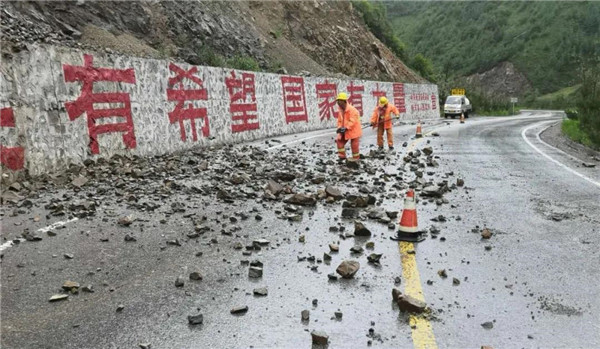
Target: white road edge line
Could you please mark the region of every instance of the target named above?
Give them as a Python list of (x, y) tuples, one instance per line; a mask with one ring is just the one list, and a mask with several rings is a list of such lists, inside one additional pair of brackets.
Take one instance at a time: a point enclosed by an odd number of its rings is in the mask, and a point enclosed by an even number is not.
[[(10, 247), (13, 246), (13, 241), (7, 241), (7, 242), (1, 245), (0, 246), (0, 252), (1, 252)], [(23, 241), (25, 239), (18, 239)]]
[[(526, 136), (526, 132), (535, 127), (548, 122), (549, 121), (544, 121), (546, 122), (537, 123), (525, 128), (521, 133), (523, 140), (532, 148), (540, 154), (561, 167), (568, 171), (589, 182), (600, 188), (600, 183), (574, 170), (566, 165), (551, 157), (547, 154), (542, 151), (534, 145), (528, 140)], [(535, 136), (539, 139), (539, 133)]]
[(539, 141), (548, 147), (553, 149), (577, 161), (584, 163), (585, 161), (565, 152), (565, 151), (562, 150), (551, 145), (547, 143), (541, 139), (540, 135), (542, 132), (554, 125), (548, 125), (548, 126), (539, 131), (536, 135), (537, 140)]
[[(75, 217), (71, 219), (66, 221), (59, 221), (52, 224), (46, 227), (41, 228), (36, 231), (36, 232), (41, 233), (45, 233), (52, 230), (65, 225), (69, 223), (77, 221), (78, 219), (79, 218)], [(14, 246), (13, 241), (8, 241), (0, 246), (0, 252), (1, 252), (8, 248)], [(22, 242), (26, 240), (22, 238), (21, 238), (17, 239)]]
[[(329, 134), (334, 130), (332, 129), (328, 129), (327, 131), (319, 134), (287, 142), (266, 148), (267, 151), (282, 147), (286, 145), (287, 145), (300, 142), (311, 139), (325, 136)], [(401, 124), (403, 125), (393, 125), (393, 127), (402, 126), (406, 126), (406, 124)], [(431, 126), (435, 126), (437, 125), (433, 125)], [(335, 135), (335, 132), (334, 134), (331, 135)]]
[(310, 139), (321, 137), (326, 135), (332, 132), (333, 131), (329, 130), (326, 132), (320, 133), (320, 134), (307, 137), (291, 141), (283, 143), (273, 146), (266, 148), (267, 151), (282, 147), (290, 144), (296, 143)]

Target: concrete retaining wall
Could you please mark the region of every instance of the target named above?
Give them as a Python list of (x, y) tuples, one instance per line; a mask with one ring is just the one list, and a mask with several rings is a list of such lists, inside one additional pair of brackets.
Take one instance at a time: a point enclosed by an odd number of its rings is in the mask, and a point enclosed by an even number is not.
[[(357, 80), (344, 80), (245, 72), (228, 69), (197, 66), (174, 62), (85, 52), (67, 48), (36, 45), (2, 62), (0, 78), (0, 107), (2, 111), (1, 139), (3, 171), (17, 171), (26, 169), (33, 175), (59, 171), (73, 164), (82, 164), (85, 160), (121, 154), (152, 156), (212, 144), (237, 143), (272, 136), (335, 127), (335, 95), (339, 92), (350, 92), (353, 104), (363, 110), (363, 122), (368, 121), (379, 95), (384, 95), (399, 108), (405, 106), (400, 118), (407, 120), (439, 118), (437, 85), (427, 84), (399, 84)], [(244, 114), (248, 122), (244, 125)]]

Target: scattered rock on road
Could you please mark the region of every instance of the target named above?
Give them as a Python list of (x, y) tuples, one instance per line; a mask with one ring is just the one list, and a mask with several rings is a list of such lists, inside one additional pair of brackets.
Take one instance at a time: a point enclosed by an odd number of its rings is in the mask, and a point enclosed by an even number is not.
[(426, 303), (410, 296), (399, 293), (396, 298), (396, 301), (401, 311), (406, 311), (412, 313), (421, 313), (425, 311), (426, 307)]
[(305, 309), (301, 313), (301, 320), (304, 321), (309, 321), (310, 315), (310, 311)]
[(268, 294), (268, 289), (266, 287), (262, 287), (260, 288), (256, 288), (253, 290), (253, 294), (259, 296), (267, 296)]
[(188, 323), (191, 325), (195, 325), (202, 324), (203, 322), (203, 315), (201, 314), (197, 314), (199, 315), (188, 316)]
[(260, 267), (251, 266), (249, 269), (249, 274), (247, 275), (251, 278), (261, 278), (263, 275), (263, 269)]
[(175, 281), (175, 286), (178, 287), (183, 287), (185, 283), (184, 279), (182, 278), (184, 277), (179, 276)]
[(66, 294), (57, 294), (50, 297), (49, 301), (52, 302), (60, 301), (68, 299), (69, 296)]
[(325, 191), (327, 195), (328, 196), (332, 197), (337, 200), (343, 198), (343, 196), (342, 192), (338, 189), (332, 186), (327, 186), (325, 190)]
[(359, 221), (355, 221), (355, 228), (354, 235), (357, 236), (371, 236), (371, 231), (368, 229), (367, 229), (363, 223)]
[(202, 276), (199, 271), (194, 271), (189, 274), (189, 278), (192, 280), (202, 280)]
[(368, 256), (367, 257), (369, 263), (378, 264), (379, 264), (379, 261), (383, 254), (373, 253)]
[(491, 238), (493, 234), (492, 233), (488, 228), (484, 228), (482, 232), (481, 233), (481, 237), (484, 239), (489, 239)]
[(268, 191), (275, 196), (279, 195), (284, 189), (284, 187), (280, 184), (277, 182), (273, 180), (269, 180), (265, 188), (265, 191)]
[(79, 289), (80, 285), (78, 282), (70, 281), (65, 281), (62, 287), (64, 290), (69, 291), (73, 291)]
[(492, 329), (493, 327), (493, 322), (489, 321), (487, 322), (485, 322), (481, 324), (482, 327), (486, 329)]
[(351, 260), (347, 260), (349, 261), (344, 261), (337, 267), (336, 272), (344, 278), (348, 279), (353, 277), (356, 273), (359, 270), (360, 266), (359, 262)]
[(312, 342), (313, 345), (328, 345), (328, 341), (329, 337), (328, 336), (325, 332), (321, 331), (316, 331), (316, 330), (311, 332)]
[(118, 219), (118, 224), (122, 226), (128, 226), (132, 224), (133, 222), (133, 217), (131, 216), (126, 216)]
[(87, 177), (79, 176), (75, 178), (71, 183), (73, 186), (80, 187), (84, 186), (88, 181)]
[(306, 194), (299, 193), (293, 195), (284, 201), (287, 203), (298, 205), (307, 206), (315, 206), (317, 201), (314, 197)]
[(34, 233), (27, 231), (26, 231), (22, 233), (23, 238), (24, 238), (28, 241), (41, 241), (42, 239), (43, 238)]
[(129, 242), (134, 242), (138, 240), (133, 236), (128, 234), (127, 234), (124, 237), (124, 241)]
[(230, 313), (233, 314), (242, 314), (247, 312), (249, 308), (247, 307), (249, 306), (238, 306), (240, 307), (235, 307), (230, 310)]

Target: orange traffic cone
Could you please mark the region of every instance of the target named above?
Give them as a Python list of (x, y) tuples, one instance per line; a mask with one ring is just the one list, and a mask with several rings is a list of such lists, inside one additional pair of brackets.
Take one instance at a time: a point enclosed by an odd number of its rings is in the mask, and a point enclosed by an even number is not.
[(422, 233), (418, 231), (417, 215), (416, 208), (416, 203), (414, 195), (414, 192), (411, 188), (407, 193), (404, 202), (404, 207), (399, 225), (400, 225), (396, 237), (392, 237), (391, 239), (396, 241), (400, 241), (419, 242), (424, 240)]
[(422, 129), (420, 119), (417, 124), (416, 133), (416, 138), (421, 138), (422, 136)]
[(460, 121), (461, 125), (463, 123), (465, 123), (464, 113), (461, 113)]

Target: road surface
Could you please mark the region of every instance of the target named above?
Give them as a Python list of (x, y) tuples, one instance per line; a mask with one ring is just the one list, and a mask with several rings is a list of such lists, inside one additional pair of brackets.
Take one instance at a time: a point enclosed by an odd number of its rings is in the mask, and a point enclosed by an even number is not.
[[(375, 153), (375, 134), (365, 128), (360, 151), (367, 156), (359, 172), (337, 164), (332, 131), (322, 131), (162, 158), (91, 165), (79, 173), (90, 181), (79, 188), (69, 182), (79, 174), (45, 183), (24, 200), (2, 206), (1, 340), (3, 348), (135, 348), (148, 344), (155, 348), (311, 348), (311, 330), (324, 331), (329, 337), (329, 348), (478, 348), (484, 345), (501, 348), (600, 348), (600, 171), (540, 141), (538, 133), (561, 118), (552, 112), (530, 112), (514, 118), (469, 118), (464, 125), (453, 119), (424, 123), (425, 138), (414, 139), (414, 123), (394, 127), (396, 151), (380, 156)], [(435, 183), (447, 180), (452, 190), (444, 195), (445, 203), (423, 198), (417, 190), (419, 229), (439, 228), (440, 232), (415, 245), (390, 241), (395, 232), (386, 225), (366, 217), (368, 210), (402, 211), (404, 193), (416, 175), (403, 160), (407, 152), (431, 146), (439, 167), (423, 167), (424, 178)], [(351, 237), (354, 220), (341, 217), (343, 199), (330, 203), (320, 199), (315, 207), (299, 207), (276, 200), (263, 199), (264, 184), (272, 177), (297, 192), (315, 193), (331, 184), (347, 195), (372, 193), (378, 202), (360, 212), (362, 221), (372, 231), (372, 237)], [(428, 313), (417, 316), (401, 312), (390, 296), (393, 287), (427, 301)], [(353, 279), (330, 280), (328, 276), (347, 258), (360, 262), (360, 269)], [(68, 293), (60, 288), (67, 279), (80, 284), (79, 292), (61, 301), (49, 302), (50, 296)], [(263, 263), (263, 277), (250, 279), (248, 262), (257, 260)], [(382, 253), (380, 266), (366, 262), (368, 254)], [(187, 316), (203, 314), (203, 324), (190, 326)], [(43, 238), (39, 241), (18, 241), (24, 231)], [(254, 288), (267, 287), (267, 296), (253, 295)], [(246, 313), (231, 314), (232, 307), (248, 306)], [(190, 272), (199, 271), (203, 280), (189, 280)], [(494, 235), (484, 240), (480, 234), (485, 227)], [(118, 225), (119, 219), (130, 216), (131, 225)], [(330, 252), (329, 243), (340, 244), (338, 253)], [(308, 321), (300, 320), (303, 309), (311, 313)], [(183, 288), (174, 286), (179, 275), (185, 281)], [(253, 240), (263, 239), (259, 249), (253, 249)], [(363, 247), (363, 253), (351, 253), (351, 247)], [(465, 179), (462, 187), (451, 186), (460, 178)], [(93, 294), (81, 289), (92, 284)], [(368, 241), (374, 242), (373, 250), (366, 248)], [(433, 222), (442, 214), (446, 221)], [(322, 260), (327, 252), (332, 260)]]

